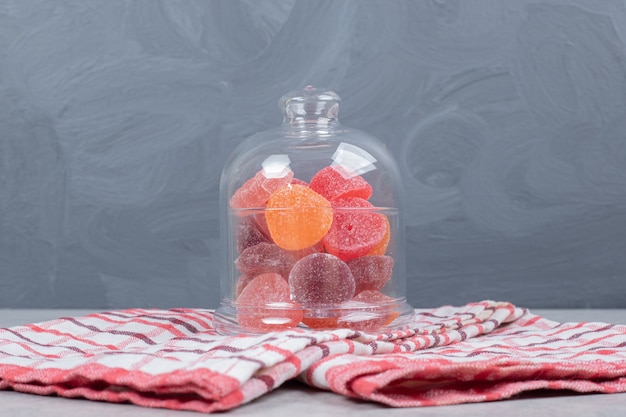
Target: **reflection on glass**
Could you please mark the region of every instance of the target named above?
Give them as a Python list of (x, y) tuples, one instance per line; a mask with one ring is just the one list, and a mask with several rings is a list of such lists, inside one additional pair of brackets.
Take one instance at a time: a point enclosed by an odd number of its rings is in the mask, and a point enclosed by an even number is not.
[(339, 172), (347, 171), (351, 177), (352, 176), (359, 175), (376, 169), (374, 163), (378, 161), (371, 154), (359, 147), (348, 143), (343, 142), (340, 143), (332, 157), (333, 161), (333, 166), (339, 165), (346, 169)]
[(275, 154), (268, 157), (262, 162), (263, 172), (266, 178), (282, 178), (286, 176), (291, 170), (289, 166), (291, 162), (287, 154)]

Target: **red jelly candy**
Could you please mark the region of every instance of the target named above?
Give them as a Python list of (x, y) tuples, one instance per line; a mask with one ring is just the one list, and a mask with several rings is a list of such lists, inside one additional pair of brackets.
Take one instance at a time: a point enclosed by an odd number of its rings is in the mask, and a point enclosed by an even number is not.
[(289, 283), (291, 290), (292, 298), (299, 303), (311, 305), (322, 304), (335, 304), (350, 300), (354, 296), (355, 285), (354, 278), (347, 264), (333, 255), (324, 253), (314, 253), (303, 258), (294, 265), (289, 275)]
[(338, 326), (368, 332), (375, 332), (390, 324), (398, 317), (399, 313), (394, 310), (396, 306), (393, 302), (392, 298), (385, 295), (378, 291), (372, 290), (365, 290), (354, 297), (352, 301), (345, 304), (350, 304), (354, 306), (352, 310), (342, 316), (338, 321)]
[(386, 253), (389, 243), (391, 235), (391, 227), (388, 218), (384, 216), (386, 221), (387, 231), (383, 238), (367, 255), (383, 255)]
[(369, 199), (373, 191), (369, 183), (360, 176), (351, 172), (347, 169), (339, 165), (325, 167), (312, 177), (309, 187), (331, 201), (337, 198), (346, 197), (357, 197), (365, 199)]
[(246, 216), (248, 217), (241, 218), (237, 227), (237, 248), (239, 253), (250, 247), (254, 246), (260, 243), (269, 243), (270, 241), (262, 232), (255, 221), (253, 216)]
[(302, 310), (290, 300), (289, 285), (278, 273), (266, 273), (256, 277), (247, 284), (237, 299), (237, 319), (240, 326), (249, 331), (256, 331), (261, 332), (282, 330), (296, 327), (302, 321)]
[(236, 267), (245, 275), (254, 277), (261, 274), (271, 272), (277, 273), (287, 279), (290, 271), (295, 262), (294, 257), (290, 253), (274, 244), (270, 243), (261, 243), (245, 249), (235, 261)]
[(334, 211), (333, 221), (330, 229), (324, 238), (324, 244), (327, 252), (332, 254), (345, 261), (366, 255), (384, 239), (388, 228), (388, 222), (385, 216), (374, 211), (374, 206), (367, 201), (356, 197), (346, 197), (331, 201)]
[(393, 271), (394, 259), (389, 256), (364, 256), (346, 262), (350, 268), (355, 280), (356, 287), (355, 294), (358, 294), (366, 290), (380, 290), (391, 277)]
[(230, 204), (231, 208), (261, 208), (265, 206), (272, 193), (290, 183), (293, 177), (293, 172), (289, 169), (284, 176), (279, 178), (269, 177), (261, 170), (253, 177), (244, 183), (231, 197)]

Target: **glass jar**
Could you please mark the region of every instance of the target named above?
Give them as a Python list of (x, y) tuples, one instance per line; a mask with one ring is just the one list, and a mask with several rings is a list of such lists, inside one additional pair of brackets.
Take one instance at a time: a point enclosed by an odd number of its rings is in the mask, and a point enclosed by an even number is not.
[(405, 250), (402, 211), (403, 187), (397, 164), (382, 143), (371, 135), (342, 126), (337, 120), (340, 98), (334, 92), (308, 86), (282, 97), (279, 103), (284, 112), (284, 123), (279, 127), (253, 135), (238, 146), (225, 166), (220, 182), (221, 235), (224, 252), (224, 271), (221, 275), (221, 305), (215, 312), (215, 327), (222, 335), (256, 334), (293, 328), (325, 329), (348, 328), (369, 332), (377, 332), (405, 327), (415, 312), (405, 299)]

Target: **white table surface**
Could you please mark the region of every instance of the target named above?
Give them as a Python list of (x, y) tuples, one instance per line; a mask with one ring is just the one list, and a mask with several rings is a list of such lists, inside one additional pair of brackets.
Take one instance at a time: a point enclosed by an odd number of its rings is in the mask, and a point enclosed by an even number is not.
[[(355, 400), (332, 393), (313, 389), (297, 382), (288, 382), (274, 391), (250, 403), (225, 413), (230, 416), (251, 416), (266, 415), (272, 417), (328, 416), (337, 417), (345, 415), (373, 416), (386, 415), (391, 417), (410, 416), (494, 416), (519, 417), (540, 416), (561, 417), (584, 416), (621, 417), (626, 416), (626, 393), (616, 394), (577, 394), (569, 392), (555, 392), (543, 391), (524, 394), (513, 399), (484, 403), (434, 407), (393, 409), (382, 405)], [(129, 404), (117, 404), (26, 394), (9, 391), (0, 391), (0, 417), (58, 416), (62, 417), (75, 416), (156, 417), (201, 415), (197, 413), (144, 408)], [(595, 321), (626, 324), (626, 310), (582, 310), (535, 310), (531, 312), (559, 322), (574, 321)], [(8, 327), (21, 324), (34, 323), (64, 316), (78, 316), (94, 312), (90, 310), (0, 310), (0, 327)]]

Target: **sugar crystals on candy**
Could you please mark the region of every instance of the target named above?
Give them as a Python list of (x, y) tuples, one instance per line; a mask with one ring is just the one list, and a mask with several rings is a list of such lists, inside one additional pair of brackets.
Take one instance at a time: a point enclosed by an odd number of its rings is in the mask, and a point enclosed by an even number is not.
[(302, 321), (302, 311), (299, 306), (290, 300), (289, 285), (278, 273), (266, 273), (255, 277), (243, 289), (237, 300), (237, 319), (240, 326), (246, 330), (259, 332), (283, 330), (295, 327)]
[(383, 240), (388, 228), (388, 222), (385, 216), (375, 212), (374, 206), (366, 200), (355, 197), (345, 197), (332, 201), (334, 215), (331, 228), (324, 238), (324, 244), (327, 252), (332, 254), (343, 260), (349, 260), (366, 255)]
[(367, 200), (372, 194), (373, 190), (369, 183), (360, 176), (351, 172), (340, 165), (334, 165), (323, 168), (314, 175), (310, 182), (310, 188), (322, 195), (329, 200), (333, 200), (337, 198), (346, 197), (359, 197)]
[(308, 183), (304, 181), (294, 177), (291, 181), (290, 183), (293, 184), (301, 185), (307, 187), (310, 185)]
[(380, 290), (391, 277), (393, 272), (394, 259), (389, 256), (364, 256), (348, 261), (347, 263), (354, 277), (356, 286), (355, 293), (358, 294), (366, 290)]
[(323, 197), (309, 188), (299, 184), (289, 184), (272, 194), (268, 202), (265, 218), (271, 237), (276, 244), (288, 250), (300, 250), (314, 245), (321, 240), (328, 231), (333, 220), (332, 208), (329, 202)]
[(240, 208), (261, 208), (265, 206), (271, 194), (285, 185), (290, 183), (294, 175), (291, 170), (287, 170), (284, 176), (279, 178), (267, 177), (263, 170), (259, 170), (256, 175), (248, 180), (238, 189), (234, 193), (230, 201), (230, 206), (235, 209)]
[(254, 246), (260, 243), (268, 243), (271, 241), (263, 234), (253, 216), (247, 216), (240, 219), (237, 228), (237, 248), (239, 253), (250, 247)]
[(274, 244), (264, 242), (245, 249), (235, 261), (235, 265), (239, 271), (245, 275), (253, 277), (264, 273), (271, 272), (278, 273), (286, 279), (295, 261), (294, 256), (287, 251)]
[(287, 251), (292, 255), (293, 255), (296, 260), (296, 261), (301, 259), (311, 254), (324, 252), (324, 246), (323, 241), (320, 240), (319, 242), (314, 245), (300, 250), (292, 251)]
[(387, 217), (383, 215), (386, 223), (387, 230), (381, 241), (372, 249), (370, 251), (367, 255), (385, 255), (390, 241), (391, 233), (391, 228), (390, 223)]
[(238, 279), (236, 283), (235, 292), (235, 299), (239, 297), (239, 296), (243, 290), (252, 279), (254, 277), (250, 277), (245, 275), (241, 275)]
[(325, 253), (314, 253), (303, 258), (294, 265), (289, 275), (289, 281), (292, 297), (297, 302), (308, 305), (335, 304), (349, 300), (354, 296), (355, 286), (354, 278), (347, 264), (333, 255)]

